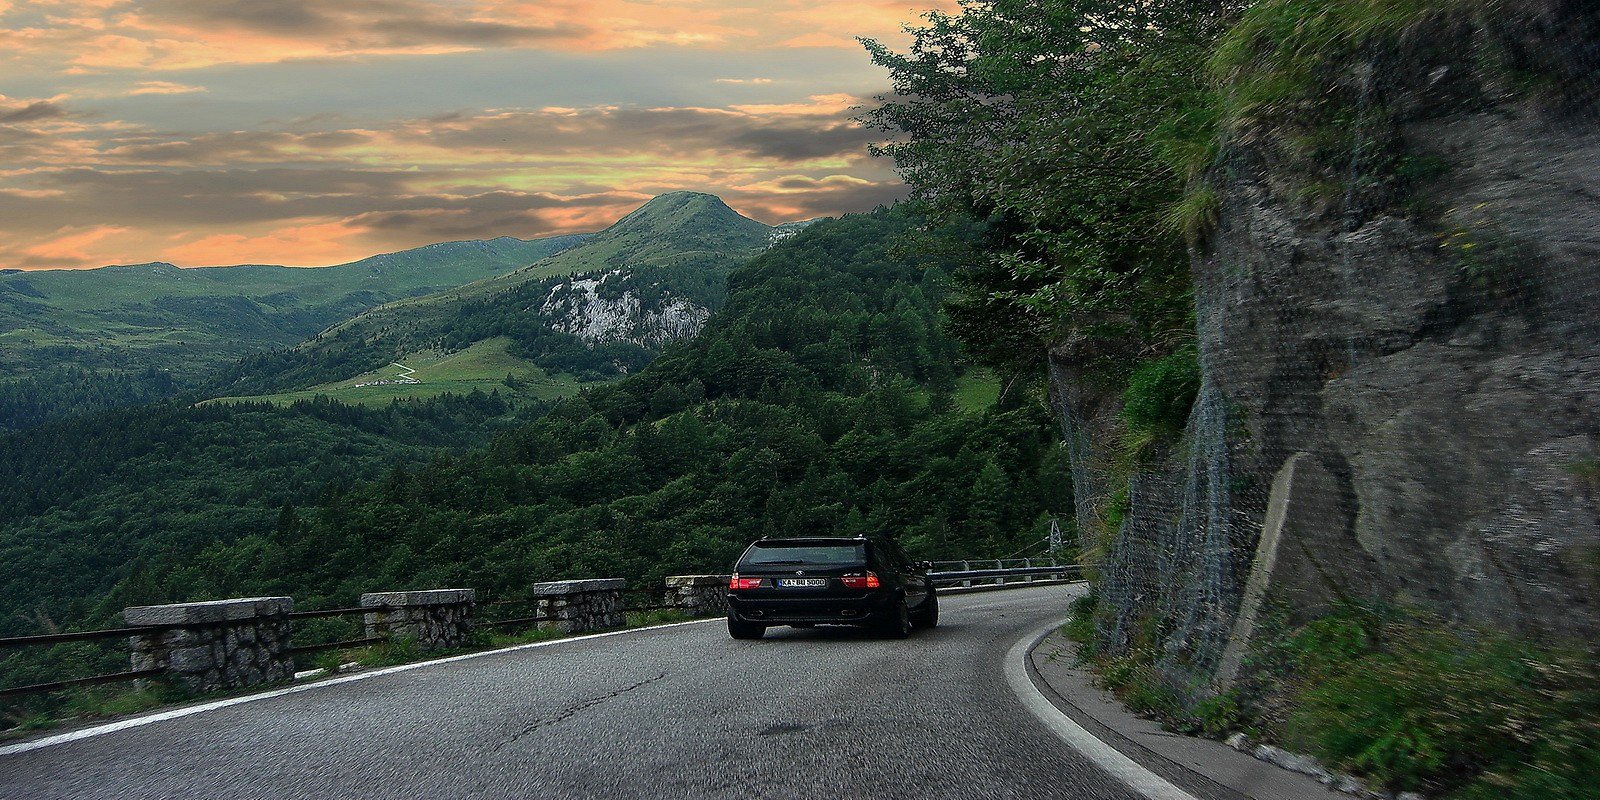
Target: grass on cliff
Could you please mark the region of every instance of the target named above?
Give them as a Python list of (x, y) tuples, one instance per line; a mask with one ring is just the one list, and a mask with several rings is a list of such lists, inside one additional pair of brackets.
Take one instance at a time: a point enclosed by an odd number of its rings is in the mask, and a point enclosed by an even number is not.
[(1096, 602), (1092, 595), (1076, 601), (1064, 633), (1081, 644), (1080, 655), (1097, 670), (1100, 682), (1136, 711), (1154, 715), (1174, 730), (1217, 737), (1241, 730), (1317, 757), (1331, 768), (1356, 774), (1391, 791), (1419, 790), (1454, 800), (1574, 800), (1591, 797), (1600, 780), (1600, 666), (1592, 653), (1551, 648), (1501, 634), (1469, 628), (1420, 613), (1350, 606), (1272, 637), (1251, 658), (1246, 679), (1235, 689), (1186, 710), (1162, 685), (1156, 670), (1156, 621), (1146, 619), (1123, 652), (1105, 653), (1096, 646)]
[(1478, 4), (1481, 0), (1265, 0), (1253, 4), (1219, 42), (1208, 65), (1213, 83), (1220, 88), (1223, 120), (1230, 126), (1298, 108), (1306, 103), (1326, 103), (1326, 68), (1377, 42), (1397, 38), (1407, 27), (1428, 16), (1463, 10)]

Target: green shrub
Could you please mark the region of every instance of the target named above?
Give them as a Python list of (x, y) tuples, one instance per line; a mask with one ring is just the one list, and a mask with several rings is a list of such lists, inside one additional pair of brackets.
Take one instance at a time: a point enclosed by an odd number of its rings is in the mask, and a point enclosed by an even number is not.
[(1098, 604), (1098, 597), (1091, 593), (1075, 599), (1070, 606), (1072, 616), (1063, 628), (1063, 634), (1073, 641), (1091, 647), (1095, 637), (1095, 614)]
[(1363, 773), (1392, 790), (1455, 792), (1465, 798), (1580, 798), (1600, 784), (1600, 682), (1593, 657), (1549, 649), (1500, 635), (1451, 626), (1436, 618), (1351, 607), (1301, 628), (1282, 644), (1294, 674), (1285, 739), (1292, 748), (1308, 750), (1335, 767)]
[(1215, 224), (1219, 217), (1221, 208), (1221, 199), (1215, 190), (1208, 185), (1198, 184), (1188, 189), (1181, 198), (1168, 209), (1164, 223), (1171, 231), (1183, 234), (1190, 242), (1196, 240), (1204, 230)]
[(1124, 392), (1122, 416), (1134, 437), (1147, 436), (1170, 439), (1179, 436), (1184, 428), (1201, 383), (1197, 352), (1192, 346), (1171, 354), (1144, 362), (1133, 373)]
[(1298, 111), (1313, 103), (1326, 105), (1328, 81), (1324, 71), (1377, 42), (1394, 39), (1409, 26), (1431, 15), (1462, 11), (1478, 4), (1481, 0), (1261, 0), (1245, 11), (1238, 23), (1222, 37), (1208, 64), (1213, 82), (1221, 89), (1224, 119), (1231, 126), (1282, 113)]

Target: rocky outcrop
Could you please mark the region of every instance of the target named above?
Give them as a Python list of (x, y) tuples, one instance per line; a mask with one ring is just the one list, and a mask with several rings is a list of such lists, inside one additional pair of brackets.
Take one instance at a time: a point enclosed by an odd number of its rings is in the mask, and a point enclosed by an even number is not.
[(1592, 119), (1556, 119), (1529, 103), (1409, 121), (1399, 129), (1410, 159), (1432, 159), (1447, 171), (1416, 190), (1408, 214), (1395, 207), (1354, 218), (1318, 215), (1289, 201), (1276, 189), (1271, 162), (1245, 150), (1237, 154), (1220, 225), (1196, 261), (1203, 353), (1208, 376), (1229, 401), (1247, 447), (1237, 470), (1259, 488), (1295, 452), (1309, 452), (1334, 480), (1325, 520), (1301, 546), (1334, 592), (1382, 597), (1521, 632), (1587, 638), (1600, 634), (1600, 492), (1595, 480), (1600, 448), (1600, 325), (1593, 314), (1600, 288), (1600, 134)]
[[(1497, 28), (1442, 22), (1407, 33), (1407, 42), (1456, 42), (1457, 48), (1422, 47), (1385, 54), (1394, 64), (1353, 64), (1348, 74), (1383, 117), (1349, 130), (1349, 152), (1330, 174), (1265, 130), (1238, 135), (1210, 176), (1221, 203), (1217, 223), (1197, 246), (1193, 260), (1203, 386), (1181, 445), (1148, 460), (1132, 477), (1126, 519), (1109, 537), (1102, 563), (1103, 639), (1112, 650), (1153, 638), (1178, 696), (1197, 698), (1222, 659), (1270, 506), (1278, 508), (1273, 574), (1256, 584), (1298, 616), (1315, 614), (1342, 598), (1387, 601), (1522, 635), (1585, 642), (1600, 637), (1600, 207), (1600, 130), (1592, 56), (1600, 47), (1600, 12), (1559, 0), (1530, 3)], [(1073, 379), (1077, 357), (1065, 346), (1052, 354), (1052, 382), (1073, 462), (1082, 524), (1093, 525), (1125, 477), (1110, 475), (1108, 454), (1117, 436), (1117, 399)], [(1475, 56), (1493, 45), (1510, 61), (1536, 65), (1555, 88), (1522, 92)], [(1540, 26), (1563, 33), (1564, 49), (1531, 45)], [(1334, 196), (1307, 190), (1332, 174), (1345, 183)], [(1583, 85), (1562, 83), (1566, 74), (1582, 75)], [(1292, 458), (1299, 478), (1282, 478)]]
[(589, 344), (625, 341), (649, 348), (697, 335), (711, 314), (709, 309), (694, 304), (685, 299), (666, 295), (648, 309), (633, 290), (608, 291), (607, 282), (621, 282), (622, 271), (613, 271), (598, 277), (577, 278), (553, 288), (540, 309), (555, 329), (577, 336)]

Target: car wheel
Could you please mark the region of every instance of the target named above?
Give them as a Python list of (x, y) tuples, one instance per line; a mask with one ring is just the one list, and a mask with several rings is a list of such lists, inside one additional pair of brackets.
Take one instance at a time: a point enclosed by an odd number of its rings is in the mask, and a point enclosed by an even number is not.
[(746, 640), (751, 639), (759, 639), (763, 637), (767, 626), (760, 624), (744, 622), (729, 616), (728, 621), (728, 627), (729, 635), (734, 639)]
[(939, 618), (938, 598), (934, 592), (930, 591), (923, 605), (918, 611), (912, 620), (916, 627), (931, 629), (937, 626)]
[(883, 623), (882, 633), (885, 637), (899, 639), (907, 638), (911, 634), (912, 627), (909, 610), (904, 599), (902, 597), (897, 603), (894, 610)]

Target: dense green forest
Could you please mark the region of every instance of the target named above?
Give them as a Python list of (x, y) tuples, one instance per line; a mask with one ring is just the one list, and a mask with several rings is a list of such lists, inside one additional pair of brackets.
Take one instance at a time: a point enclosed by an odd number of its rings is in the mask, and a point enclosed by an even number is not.
[(179, 391), (179, 385), (170, 373), (153, 368), (135, 372), (99, 372), (73, 367), (64, 367), (0, 383), (0, 433), (27, 428), (54, 419), (84, 415), (109, 409), (151, 403), (171, 396)]
[(189, 597), (204, 566), (196, 558), (203, 550), (271, 529), (285, 504), (314, 504), (329, 484), (376, 476), (395, 463), (426, 463), (437, 451), (485, 443), (496, 428), (506, 426), (507, 403), (492, 394), (402, 403), (378, 411), (324, 401), (304, 401), (286, 409), (262, 404), (194, 407), (176, 401), (47, 424), (0, 438), (0, 616), (0, 635), (31, 633), (57, 625), (112, 622), (131, 592), (140, 599)]
[(665, 574), (721, 569), (751, 538), (780, 533), (876, 533), (897, 536), (921, 556), (1003, 555), (1037, 539), (1070, 500), (1067, 473), (1041, 394), (1018, 384), (994, 407), (968, 408), (957, 401), (960, 351), (941, 326), (941, 307), (966, 229), (926, 230), (921, 218), (899, 209), (819, 223), (731, 274), (725, 308), (696, 340), (673, 347), (639, 374), (562, 402), (536, 420), (484, 438), (507, 409), (494, 397), (449, 398), (370, 411), (324, 401), (291, 407), (165, 405), (114, 414), (83, 424), (44, 426), (0, 441), (1, 557), (6, 564), (0, 631), (37, 630), (40, 614), (58, 624), (108, 623), (124, 605), (269, 593), (289, 593), (304, 605), (344, 604), (362, 591), (453, 584), (511, 593), (533, 581), (605, 574), (652, 581)]
[(285, 516), (275, 532), (202, 554), (218, 584), (195, 587), (210, 595), (234, 590), (285, 592), (328, 603), (373, 587), (468, 585), (510, 594), (536, 579), (605, 575), (652, 581), (665, 574), (722, 569), (753, 537), (790, 534), (881, 534), (899, 537), (911, 550), (928, 557), (1009, 552), (1038, 538), (1070, 497), (1064, 464), (1042, 398), (1019, 390), (994, 409), (961, 409), (954, 401), (956, 346), (938, 324), (949, 258), (895, 253), (915, 244), (918, 220), (900, 211), (823, 222), (732, 275), (728, 305), (699, 338), (664, 355), (640, 375), (563, 403), (542, 420), (499, 437), (489, 449), (404, 470), (328, 495), (320, 506)]

